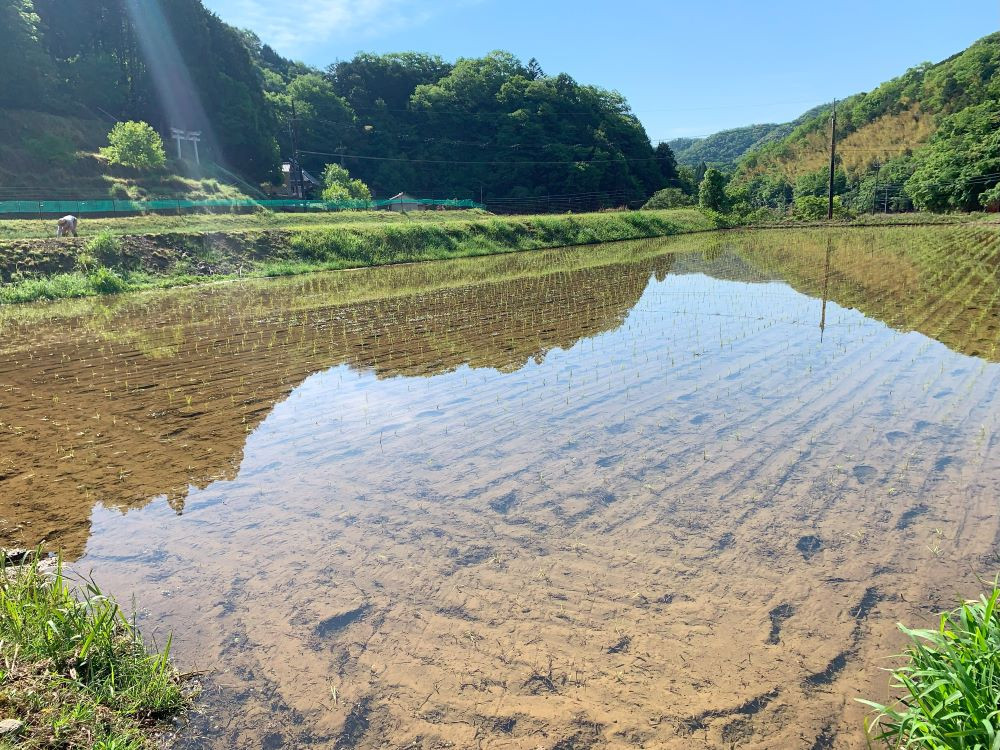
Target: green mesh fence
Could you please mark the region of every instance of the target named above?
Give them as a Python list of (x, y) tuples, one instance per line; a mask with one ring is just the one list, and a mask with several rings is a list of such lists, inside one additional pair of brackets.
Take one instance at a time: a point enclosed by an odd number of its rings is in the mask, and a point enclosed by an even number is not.
[(0, 201), (0, 215), (33, 214), (77, 214), (100, 213), (105, 214), (174, 211), (180, 212), (201, 209), (225, 209), (229, 210), (252, 209), (259, 207), (275, 210), (293, 210), (326, 211), (394, 209), (399, 210), (471, 209), (483, 206), (471, 200), (407, 199), (401, 200), (337, 201), (297, 200), (293, 199), (277, 200), (229, 199), (199, 200), (183, 200), (157, 199), (144, 201), (108, 200)]

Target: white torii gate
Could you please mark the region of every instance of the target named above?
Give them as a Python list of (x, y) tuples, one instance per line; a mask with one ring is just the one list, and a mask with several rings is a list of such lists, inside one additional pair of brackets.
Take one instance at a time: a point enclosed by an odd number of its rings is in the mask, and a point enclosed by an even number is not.
[(189, 141), (193, 143), (196, 164), (200, 165), (200, 161), (198, 147), (201, 135), (201, 131), (188, 131), (177, 128), (171, 128), (172, 138), (176, 140), (177, 144), (177, 156), (178, 160), (182, 159), (182, 141)]

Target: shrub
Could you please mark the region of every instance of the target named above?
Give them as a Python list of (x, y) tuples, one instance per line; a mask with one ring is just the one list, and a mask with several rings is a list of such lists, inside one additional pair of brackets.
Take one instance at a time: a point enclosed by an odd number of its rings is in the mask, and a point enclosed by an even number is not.
[(924, 748), (931, 750), (950, 750), (999, 747), (1000, 741), (998, 726), (1000, 699), (1000, 613), (997, 609), (1000, 590), (995, 583), (993, 592), (941, 616), (937, 630), (912, 630), (900, 625), (900, 629), (910, 638), (912, 645), (903, 656), (908, 664), (893, 670), (894, 686), (904, 694), (897, 704), (891, 707), (868, 701), (860, 701), (879, 712), (869, 728), (872, 738), (893, 747)]
[(83, 273), (89, 273), (97, 269), (98, 265), (99, 265), (97, 260), (88, 250), (83, 250), (78, 253), (76, 260), (76, 268)]
[(108, 135), (109, 145), (99, 152), (112, 163), (136, 169), (157, 169), (165, 166), (166, 158), (162, 140), (157, 132), (146, 122), (127, 121), (129, 122), (118, 122)]
[(100, 259), (106, 263), (113, 262), (119, 258), (120, 254), (120, 240), (108, 230), (103, 230), (87, 242), (86, 247), (87, 253)]
[(93, 290), (98, 294), (117, 294), (128, 290), (128, 283), (116, 272), (107, 268), (100, 268), (88, 276), (89, 283)]
[[(803, 196), (795, 199), (794, 206), (794, 211), (796, 218), (811, 220), (826, 219), (828, 212), (828, 197)], [(844, 205), (840, 196), (834, 196), (834, 218), (849, 218), (850, 214)]]
[(646, 203), (642, 208), (648, 210), (653, 210), (692, 206), (695, 204), (695, 199), (688, 195), (678, 188), (665, 188), (655, 193)]
[(984, 208), (988, 209), (1000, 207), (1000, 185), (998, 185), (982, 193), (979, 197), (980, 205)]

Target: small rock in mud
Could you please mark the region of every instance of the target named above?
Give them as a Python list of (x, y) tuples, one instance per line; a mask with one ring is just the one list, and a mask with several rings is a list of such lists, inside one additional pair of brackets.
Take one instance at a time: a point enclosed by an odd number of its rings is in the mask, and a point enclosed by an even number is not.
[(3, 557), (5, 565), (21, 565), (31, 562), (34, 558), (34, 551), (20, 548), (8, 548), (0, 550)]
[(0, 722), (0, 737), (8, 737), (17, 734), (23, 728), (23, 722), (15, 719), (5, 719)]
[(512, 491), (499, 498), (489, 502), (489, 507), (496, 512), (505, 516), (516, 503), (518, 499), (517, 494), (513, 491)]
[(800, 538), (796, 544), (796, 548), (802, 555), (804, 559), (808, 560), (820, 551), (822, 547), (822, 543), (820, 539), (813, 535), (805, 535)]
[(321, 638), (329, 636), (364, 618), (372, 608), (370, 604), (365, 604), (361, 606), (350, 610), (348, 610), (327, 618), (320, 622), (315, 629), (316, 634)]
[(512, 734), (518, 719), (514, 717), (503, 717), (495, 719), (493, 726), (496, 731), (506, 734)]
[(624, 635), (613, 645), (606, 650), (610, 654), (619, 654), (628, 651), (631, 643), (631, 636)]
[(874, 467), (867, 465), (858, 465), (853, 468), (852, 472), (856, 480), (861, 484), (866, 484), (873, 480), (877, 475), (877, 471)]

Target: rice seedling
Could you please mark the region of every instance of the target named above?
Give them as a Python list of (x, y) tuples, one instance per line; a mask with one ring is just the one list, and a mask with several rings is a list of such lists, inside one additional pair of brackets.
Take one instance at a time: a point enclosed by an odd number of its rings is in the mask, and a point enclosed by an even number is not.
[(900, 628), (912, 643), (902, 656), (907, 663), (892, 670), (893, 688), (901, 693), (899, 700), (890, 706), (867, 700), (858, 701), (878, 712), (874, 719), (865, 724), (871, 742), (882, 743), (890, 747), (935, 750), (992, 750), (1000, 746), (1000, 613), (997, 608), (1000, 597), (1000, 585), (995, 581), (992, 590), (950, 612), (942, 614), (936, 630)]

